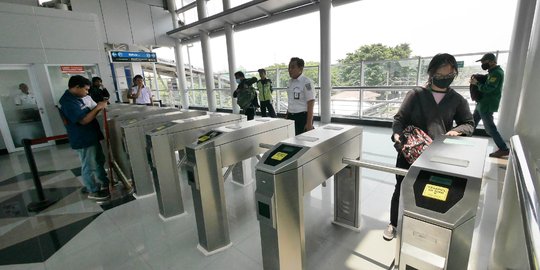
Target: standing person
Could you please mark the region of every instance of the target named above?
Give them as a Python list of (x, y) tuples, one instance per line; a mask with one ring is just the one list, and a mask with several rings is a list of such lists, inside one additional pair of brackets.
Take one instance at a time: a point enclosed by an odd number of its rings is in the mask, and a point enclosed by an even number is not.
[[(89, 80), (79, 75), (75, 75), (70, 78), (68, 84), (69, 89), (62, 95), (59, 102), (61, 107), (60, 109), (66, 121), (66, 128), (71, 148), (77, 151), (81, 162), (82, 172), (82, 176), (85, 187), (89, 191), (88, 198), (96, 200), (106, 200), (110, 198), (110, 194), (108, 190), (109, 180), (104, 169), (105, 157), (100, 142), (104, 138), (96, 117), (98, 113), (107, 107), (107, 101), (100, 101), (92, 110), (86, 105), (84, 99), (87, 95), (91, 84)], [(96, 183), (96, 178), (100, 183)]]
[[(247, 121), (254, 119), (256, 109), (260, 106), (259, 105), (256, 92), (252, 85), (257, 82), (257, 78), (253, 77), (249, 79), (246, 79), (244, 73), (239, 71), (234, 74), (238, 86), (233, 95), (234, 98), (238, 98), (238, 105), (243, 109), (244, 113), (247, 117)], [(245, 100), (246, 95), (250, 100)]]
[(134, 85), (130, 94), (128, 97), (133, 99), (135, 103), (135, 104), (152, 106), (152, 94), (150, 88), (146, 87), (144, 84), (143, 77), (140, 75), (136, 75), (133, 80), (134, 80)]
[(110, 96), (110, 95), (107, 89), (103, 87), (101, 78), (99, 77), (93, 77), (92, 80), (92, 85), (89, 91), (89, 94), (92, 99), (96, 102), (100, 102), (105, 100), (109, 100)]
[(37, 105), (36, 99), (34, 95), (29, 92), (29, 88), (26, 83), (23, 83), (19, 84), (19, 89), (21, 92), (16, 96), (14, 101), (16, 106), (25, 105)]
[(265, 69), (259, 69), (258, 72), (261, 79), (257, 83), (257, 89), (259, 92), (260, 98), (260, 106), (262, 118), (267, 116), (266, 112), (268, 111), (270, 117), (275, 118), (276, 114), (272, 104), (272, 94), (273, 90), (272, 85), (272, 81), (266, 77), (266, 73)]
[(498, 150), (490, 154), (489, 157), (501, 158), (501, 157), (509, 155), (509, 149), (504, 140), (498, 131), (493, 118), (493, 113), (498, 111), (499, 106), (502, 93), (502, 89), (504, 78), (504, 72), (500, 66), (497, 63), (495, 55), (491, 53), (487, 53), (480, 59), (475, 62), (481, 62), (481, 66), (483, 70), (488, 70), (488, 76), (485, 83), (480, 82), (473, 76), (470, 81), (470, 84), (477, 85), (478, 89), (482, 94), (482, 98), (478, 101), (473, 115), (475, 124), (475, 129), (481, 119), (483, 122), (486, 133), (493, 138)]
[(288, 108), (286, 118), (289, 119), (294, 120), (295, 124), (295, 134), (297, 135), (313, 129), (313, 111), (315, 99), (313, 84), (310, 79), (306, 77), (302, 74), (304, 66), (304, 60), (294, 56), (290, 61), (288, 68), (290, 79), (287, 91), (288, 97)]
[[(429, 135), (433, 139), (443, 135), (452, 136), (471, 136), (474, 129), (474, 121), (467, 100), (449, 86), (458, 74), (458, 70), (457, 63), (454, 56), (445, 53), (435, 55), (429, 64), (427, 72), (429, 76), (427, 84), (425, 87), (415, 89), (408, 92), (394, 118), (392, 127), (393, 133), (391, 138), (394, 143), (398, 152), (396, 163), (396, 167), (407, 169), (411, 166), (400, 151), (403, 137), (402, 136), (404, 129), (411, 125), (419, 128)], [(396, 183), (394, 192), (391, 200), (390, 219), (390, 223), (387, 228), (383, 233), (383, 238), (388, 241), (392, 240), (396, 234), (396, 229), (398, 218), (399, 200), (401, 183), (404, 177), (396, 175)], [(455, 120), (456, 127), (452, 127)]]

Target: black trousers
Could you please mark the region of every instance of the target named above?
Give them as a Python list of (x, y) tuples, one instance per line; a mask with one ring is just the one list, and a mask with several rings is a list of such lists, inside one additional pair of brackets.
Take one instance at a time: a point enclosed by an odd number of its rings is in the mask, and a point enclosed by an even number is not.
[[(401, 184), (404, 178), (404, 176), (396, 175), (396, 183), (394, 192), (391, 200), (390, 217), (390, 222), (393, 226), (397, 227), (399, 207), (399, 203), (401, 187)], [(411, 165), (408, 162), (400, 152), (397, 157), (396, 163), (396, 167), (405, 169), (409, 169)]]
[(295, 135), (298, 135), (304, 133), (305, 131), (304, 129), (307, 122), (307, 112), (302, 112), (298, 113), (289, 113), (287, 114), (287, 118), (291, 120), (294, 120), (295, 124)]
[(245, 109), (244, 108), (244, 113), (247, 117), (248, 122), (249, 120), (253, 120), (255, 115), (256, 108), (252, 107), (250, 107)]
[(271, 100), (266, 100), (268, 101), (260, 101), (260, 106), (262, 118), (267, 116), (267, 111), (268, 109), (269, 116), (275, 119), (276, 115), (275, 111), (271, 102)]

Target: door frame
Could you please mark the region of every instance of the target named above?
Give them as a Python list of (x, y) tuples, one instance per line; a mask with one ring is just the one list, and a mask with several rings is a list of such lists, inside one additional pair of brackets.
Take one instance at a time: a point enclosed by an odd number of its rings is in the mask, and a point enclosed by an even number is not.
[[(32, 64), (0, 64), (0, 71), (11, 70), (24, 70), (27, 72), (29, 79), (29, 86), (33, 93), (36, 98), (38, 109), (40, 113), (40, 117), (43, 128), (45, 132), (46, 136), (50, 136), (51, 130), (49, 120), (43, 99), (41, 90), (37, 81), (35, 72)], [(2, 131), (1, 134), (7, 149), (9, 153), (20, 151), (24, 150), (24, 147), (15, 147), (11, 134), (5, 113), (2, 106), (0, 101), (0, 127)], [(36, 145), (33, 145), (32, 148), (36, 148), (41, 147), (48, 146), (53, 144), (53, 142), (48, 142)]]

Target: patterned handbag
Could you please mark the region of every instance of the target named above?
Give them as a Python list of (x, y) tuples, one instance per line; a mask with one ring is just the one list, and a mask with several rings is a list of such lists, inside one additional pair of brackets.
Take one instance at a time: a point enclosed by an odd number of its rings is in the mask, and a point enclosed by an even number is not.
[(419, 128), (412, 125), (405, 127), (402, 135), (404, 139), (402, 140), (403, 144), (401, 148), (401, 151), (406, 160), (411, 164), (413, 163), (432, 142), (432, 140), (429, 135)]

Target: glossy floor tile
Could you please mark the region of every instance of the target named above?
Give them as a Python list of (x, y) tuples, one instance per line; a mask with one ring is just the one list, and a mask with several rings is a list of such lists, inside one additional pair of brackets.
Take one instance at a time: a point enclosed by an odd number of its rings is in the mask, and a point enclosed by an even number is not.
[[(38, 214), (25, 212), (25, 202), (33, 199), (28, 190), (34, 188), (23, 153), (0, 156), (0, 255), (0, 269), (204, 269), (212, 270), (217, 269), (246, 270), (263, 269), (259, 227), (254, 200), (255, 183), (242, 187), (232, 183), (230, 177), (224, 183), (231, 239), (233, 246), (212, 256), (205, 256), (197, 249), (198, 239), (191, 190), (185, 178), (181, 180), (182, 193), (186, 214), (180, 217), (164, 221), (158, 216), (158, 204), (154, 195), (135, 200), (130, 197), (108, 206), (101, 206), (87, 199), (80, 192), (80, 165), (74, 152), (65, 145), (36, 149), (38, 167), (42, 173), (43, 184), (48, 196), (58, 196), (59, 202)], [(326, 269), (388, 269), (392, 266), (396, 249), (396, 241), (383, 241), (382, 232), (388, 223), (390, 201), (395, 183), (395, 175), (362, 168), (361, 173), (361, 227), (359, 231), (354, 231), (332, 224), (334, 205), (334, 186), (331, 178), (325, 187), (319, 186), (304, 197), (304, 207), (306, 255), (306, 269), (313, 270)], [(470, 260), (469, 269), (486, 269), (493, 237), (506, 165), (506, 160), (488, 159), (485, 166), (485, 175), (481, 191)], [(393, 165), (395, 161), (395, 151), (389, 139), (391, 130), (387, 128), (364, 127), (362, 159)], [(21, 263), (12, 259), (14, 252), (23, 253), (33, 249), (42, 251), (33, 255), (38, 263)], [(488, 154), (494, 147), (491, 141)]]

